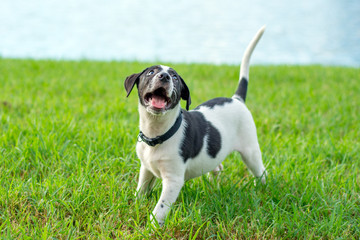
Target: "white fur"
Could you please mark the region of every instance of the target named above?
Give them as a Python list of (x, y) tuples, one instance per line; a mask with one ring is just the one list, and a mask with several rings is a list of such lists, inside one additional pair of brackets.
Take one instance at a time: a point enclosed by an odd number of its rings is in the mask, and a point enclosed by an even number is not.
[(253, 38), (245, 51), (245, 53), (243, 56), (241, 64), (240, 73), (240, 77), (239, 81), (241, 81), (241, 78), (244, 77), (248, 80), (249, 78), (249, 65), (251, 56), (253, 51), (264, 32), (265, 30), (265, 26), (264, 26), (262, 27), (261, 27)]

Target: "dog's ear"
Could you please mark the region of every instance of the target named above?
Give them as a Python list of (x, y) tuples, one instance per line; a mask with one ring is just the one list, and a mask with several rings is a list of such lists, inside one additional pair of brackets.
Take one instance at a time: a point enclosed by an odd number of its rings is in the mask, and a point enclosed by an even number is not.
[(128, 97), (132, 90), (135, 85), (139, 83), (139, 77), (148, 69), (146, 68), (145, 70), (140, 73), (133, 74), (127, 77), (124, 83), (124, 86), (127, 93), (127, 96), (125, 97)]
[(181, 81), (181, 98), (184, 100), (186, 100), (186, 110), (189, 110), (189, 105), (190, 107), (191, 101), (190, 92), (188, 87), (184, 81), (181, 76), (179, 76)]

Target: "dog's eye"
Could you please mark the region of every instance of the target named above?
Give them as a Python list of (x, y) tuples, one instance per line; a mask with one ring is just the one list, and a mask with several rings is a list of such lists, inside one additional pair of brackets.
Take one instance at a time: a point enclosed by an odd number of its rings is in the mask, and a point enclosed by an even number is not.
[(175, 75), (173, 75), (172, 78), (174, 80), (178, 80), (178, 77)]
[(147, 73), (148, 76), (154, 74), (154, 70), (152, 70)]

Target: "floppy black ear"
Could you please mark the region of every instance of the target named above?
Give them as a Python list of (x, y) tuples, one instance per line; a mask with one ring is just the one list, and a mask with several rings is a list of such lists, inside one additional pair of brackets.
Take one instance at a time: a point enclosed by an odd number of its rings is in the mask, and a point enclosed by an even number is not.
[(146, 69), (140, 73), (133, 74), (127, 77), (124, 83), (124, 86), (126, 90), (127, 94), (126, 98), (127, 97), (128, 97), (132, 90), (135, 85), (139, 83), (139, 77), (140, 77), (142, 73), (143, 73), (148, 69)]
[(186, 105), (186, 110), (189, 110), (189, 107), (191, 103), (190, 92), (188, 87), (184, 81), (181, 77), (182, 76), (179, 76), (181, 81), (181, 98), (187, 102)]

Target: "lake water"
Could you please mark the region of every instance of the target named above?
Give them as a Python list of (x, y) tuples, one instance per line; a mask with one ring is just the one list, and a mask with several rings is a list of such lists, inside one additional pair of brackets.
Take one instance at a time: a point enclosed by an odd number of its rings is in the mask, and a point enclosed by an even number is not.
[(190, 62), (238, 64), (246, 45), (261, 26), (267, 24), (267, 29), (252, 58), (252, 63), (261, 64), (314, 64), (360, 66), (360, 0), (309, 0), (297, 1), (275, 0), (255, 0), (251, 1), (239, 0), (181, 0), (177, 1), (163, 0), (152, 1), (148, 0), (107, 0), (101, 1), (77, 0), (2, 0), (0, 6), (0, 56), (14, 58), (88, 59), (103, 60), (131, 60), (165, 62)]

